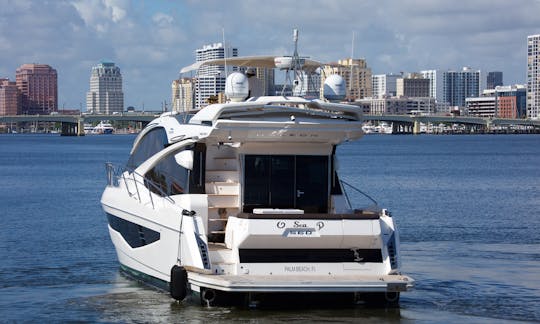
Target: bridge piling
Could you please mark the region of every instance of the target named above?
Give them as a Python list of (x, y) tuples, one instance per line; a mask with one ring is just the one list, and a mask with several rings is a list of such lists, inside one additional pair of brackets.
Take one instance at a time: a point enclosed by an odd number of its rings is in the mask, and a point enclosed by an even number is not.
[(81, 120), (80, 119), (78, 123), (62, 122), (61, 125), (61, 136), (84, 136), (84, 129), (83, 124)]

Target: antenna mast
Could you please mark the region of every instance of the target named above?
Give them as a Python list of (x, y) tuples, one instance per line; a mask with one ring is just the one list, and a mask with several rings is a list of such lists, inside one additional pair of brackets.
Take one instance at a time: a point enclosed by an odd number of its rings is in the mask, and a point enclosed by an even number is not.
[(352, 36), (351, 55), (350, 67), (349, 86), (349, 101), (353, 101), (352, 98), (352, 87), (353, 69), (354, 50), (354, 47), (355, 33), (353, 30)]
[(294, 51), (292, 59), (292, 65), (294, 78), (293, 83), (293, 95), (295, 91), (294, 87), (299, 87), (300, 90), (296, 91), (297, 95), (301, 95), (303, 89), (304, 83), (304, 76), (302, 72), (302, 63), (298, 54), (298, 29), (294, 28), (293, 31)]
[(222, 28), (222, 36), (224, 52), (224, 61), (225, 77), (229, 76), (228, 75), (227, 64), (227, 49), (225, 41), (225, 35), (224, 28)]

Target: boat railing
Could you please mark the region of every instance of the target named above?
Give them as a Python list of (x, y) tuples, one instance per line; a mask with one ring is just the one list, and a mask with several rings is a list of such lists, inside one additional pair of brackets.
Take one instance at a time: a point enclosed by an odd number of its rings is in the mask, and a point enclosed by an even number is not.
[[(118, 187), (122, 180), (130, 197), (135, 197), (140, 202), (142, 202), (139, 186), (142, 186), (148, 188), (148, 196), (153, 209), (155, 209), (155, 204), (152, 192), (153, 192), (158, 194), (172, 204), (176, 203), (161, 187), (153, 181), (141, 175), (131, 168), (113, 166), (115, 165), (107, 161), (106, 165), (107, 179), (108, 186)], [(144, 181), (138, 180), (140, 179), (144, 179)], [(129, 183), (133, 184), (131, 187)]]
[(368, 199), (372, 204), (362, 208), (362, 209), (367, 210), (379, 211), (381, 209), (380, 208), (376, 200), (366, 193), (350, 184), (342, 180), (340, 180), (341, 183), (343, 188), (343, 192), (348, 204), (351, 208), (354, 208), (349, 195), (347, 192), (347, 188), (349, 188), (354, 192)]

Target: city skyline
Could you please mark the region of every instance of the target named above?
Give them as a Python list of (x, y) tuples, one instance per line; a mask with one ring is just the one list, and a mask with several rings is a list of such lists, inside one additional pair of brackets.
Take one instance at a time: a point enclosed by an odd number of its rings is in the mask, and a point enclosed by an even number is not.
[[(299, 28), (299, 53), (324, 62), (335, 61), (352, 57), (365, 58), (373, 74), (383, 74), (437, 69), (442, 70), (457, 70), (466, 65), (483, 72), (500, 71), (504, 72), (504, 84), (525, 84), (527, 75), (527, 36), (540, 33), (540, 1), (518, 0), (513, 2), (474, 0), (458, 6), (450, 1), (409, 0), (396, 3), (389, 1), (370, 1), (359, 3), (348, 1), (286, 2), (233, 1), (224, 3), (218, 1), (194, 2), (105, 0), (71, 1), (65, 0), (49, 2), (0, 0), (3, 9), (0, 15), (0, 78), (13, 79), (16, 68), (25, 63), (41, 63), (53, 66), (58, 72), (58, 109), (81, 108), (84, 112), (89, 72), (96, 63), (105, 60), (115, 62), (122, 70), (124, 81), (125, 105), (159, 110), (163, 101), (170, 102), (170, 85), (172, 80), (178, 79), (180, 68), (193, 63), (195, 50), (205, 44), (222, 41), (224, 34), (227, 45), (237, 47), (240, 55), (291, 55), (293, 50), (292, 29)], [(351, 44), (354, 32), (354, 49)]]

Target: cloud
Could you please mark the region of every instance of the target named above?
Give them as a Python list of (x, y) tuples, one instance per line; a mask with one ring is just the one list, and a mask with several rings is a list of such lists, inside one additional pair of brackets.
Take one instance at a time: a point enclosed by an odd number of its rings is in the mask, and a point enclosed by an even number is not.
[(334, 61), (351, 56), (353, 31), (355, 35), (354, 56), (365, 58), (375, 74), (430, 69), (458, 69), (465, 65), (484, 70), (503, 70), (505, 82), (525, 82), (526, 52), (526, 35), (540, 33), (540, 1), (518, 0), (470, 0), (457, 4), (448, 0), (368, 0), (364, 1), (346, 0), (335, 1), (325, 0), (222, 1), (110, 0), (60, 0), (54, 1), (20, 0), (0, 0), (0, 76), (14, 77), (14, 71), (20, 64), (32, 62), (50, 64), (59, 71), (59, 94), (69, 107), (78, 107), (84, 99), (92, 66), (104, 58), (115, 62), (122, 70), (126, 105), (139, 106), (142, 101), (148, 107), (159, 107), (162, 100), (170, 100), (170, 82), (178, 77), (177, 70), (195, 61), (194, 52), (203, 45), (222, 41), (224, 29), (226, 42), (238, 48), (240, 55), (291, 55), (293, 50), (292, 29), (299, 28), (299, 53), (323, 61)]
[(111, 27), (111, 25), (121, 22), (126, 16), (129, 8), (129, 1), (125, 0), (80, 0), (78, 1), (73, 1), (72, 4), (77, 10), (80, 16), (84, 21), (86, 25), (94, 29), (100, 33), (106, 33)]

